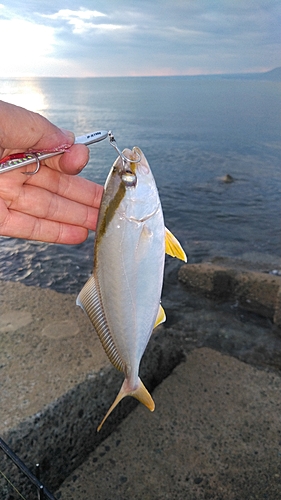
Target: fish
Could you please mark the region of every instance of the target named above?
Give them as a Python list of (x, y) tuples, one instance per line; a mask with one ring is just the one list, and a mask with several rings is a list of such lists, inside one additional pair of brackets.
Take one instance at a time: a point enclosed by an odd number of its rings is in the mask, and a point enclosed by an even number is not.
[(119, 393), (97, 429), (99, 431), (107, 418), (122, 399), (127, 396), (132, 396), (145, 405), (149, 410), (154, 411), (155, 404), (150, 394), (139, 377), (139, 365), (154, 328), (166, 320), (166, 315), (161, 303), (165, 257), (165, 253), (187, 262), (187, 256), (176, 238), (165, 226), (161, 204), (155, 181), (149, 165), (142, 151), (135, 146), (132, 150), (126, 148), (113, 164), (105, 183), (95, 236), (93, 272), (79, 294), (76, 303), (86, 312), (98, 335), (104, 349), (113, 366), (123, 373), (125, 377)]

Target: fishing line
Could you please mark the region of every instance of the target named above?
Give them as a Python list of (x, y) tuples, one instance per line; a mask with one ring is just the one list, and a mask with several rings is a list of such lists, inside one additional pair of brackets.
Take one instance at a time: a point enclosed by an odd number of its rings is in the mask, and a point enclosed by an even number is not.
[(121, 152), (121, 151), (117, 145), (115, 138), (111, 130), (110, 132), (109, 130), (108, 135), (111, 146), (115, 149), (121, 158), (123, 162), (123, 166), (125, 171), (126, 169), (125, 167), (126, 163), (139, 163), (141, 160), (141, 156), (136, 150), (135, 153), (138, 159), (131, 159), (125, 156), (123, 152)]
[[(41, 482), (26, 466), (22, 460), (18, 457), (4, 441), (0, 437), (0, 447), (4, 452), (21, 471), (30, 481), (34, 485), (35, 485), (40, 496), (39, 498), (43, 498), (44, 494), (49, 500), (57, 500), (52, 494)], [(22, 495), (23, 500), (27, 500)]]
[(27, 500), (19, 491), (8, 478), (0, 469), (0, 473), (8, 483), (14, 490), (23, 500)]

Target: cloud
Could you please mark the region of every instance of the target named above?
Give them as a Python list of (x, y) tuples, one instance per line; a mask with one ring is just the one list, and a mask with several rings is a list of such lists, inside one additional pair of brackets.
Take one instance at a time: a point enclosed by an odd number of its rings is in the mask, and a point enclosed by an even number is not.
[[(38, 38), (37, 57), (41, 66), (45, 63), (46, 75), (57, 74), (59, 66), (72, 75), (105, 76), (124, 75), (214, 73), (232, 73), (236, 72), (264, 70), (280, 65), (280, 40), (281, 8), (280, 0), (209, 0), (122, 0), (107, 2), (103, 0), (95, 0), (94, 9), (92, 0), (60, 0), (59, 7), (57, 0), (28, 0), (24, 3), (17, 0), (9, 0), (9, 7), (0, 8), (0, 19), (12, 22), (18, 20), (27, 23), (25, 34), (36, 33), (33, 39)], [(31, 56), (25, 58), (25, 67), (37, 71), (33, 63), (31, 46), (27, 53)], [(40, 29), (49, 42), (50, 47), (45, 47), (40, 35), (33, 26), (45, 27)], [(17, 33), (11, 23), (10, 34), (5, 30), (9, 40), (12, 33)], [(21, 61), (14, 60), (14, 64), (22, 69)], [(14, 37), (22, 41), (25, 35), (22, 30), (22, 35)], [(39, 54), (40, 46), (42, 50), (42, 58)]]
[(95, 10), (91, 10), (80, 7), (80, 9), (78, 10), (65, 9), (61, 9), (57, 12), (53, 14), (50, 15), (42, 14), (42, 16), (47, 17), (51, 19), (62, 19), (71, 20), (77, 18), (85, 20), (88, 20), (93, 18), (102, 17), (106, 17), (106, 14), (103, 13)]
[(80, 10), (62, 9), (52, 14), (39, 14), (40, 16), (50, 20), (65, 21), (72, 27), (72, 31), (76, 34), (80, 34), (92, 29), (95, 25), (91, 21), (96, 18), (107, 17), (104, 13), (95, 10), (91, 10), (80, 7)]
[(71, 33), (81, 35), (85, 33), (87, 34), (95, 32), (101, 34), (101, 33), (125, 30), (131, 29), (131, 27), (126, 25), (114, 23), (93, 23), (92, 20), (99, 18), (107, 18), (108, 14), (95, 10), (91, 10), (80, 7), (80, 10), (62, 9), (52, 14), (40, 14), (40, 16), (51, 20), (64, 21), (73, 28)]

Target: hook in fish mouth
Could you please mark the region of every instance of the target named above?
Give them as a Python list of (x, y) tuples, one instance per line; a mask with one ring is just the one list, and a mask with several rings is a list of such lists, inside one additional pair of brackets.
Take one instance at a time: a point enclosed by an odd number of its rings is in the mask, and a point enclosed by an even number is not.
[(109, 131), (108, 134), (110, 142), (112, 146), (117, 152), (122, 160), (124, 173), (134, 174), (133, 173), (131, 169), (128, 165), (128, 164), (139, 163), (141, 160), (141, 155), (136, 151), (134, 151), (137, 156), (137, 160), (133, 160), (127, 157), (122, 153), (118, 147), (112, 131)]

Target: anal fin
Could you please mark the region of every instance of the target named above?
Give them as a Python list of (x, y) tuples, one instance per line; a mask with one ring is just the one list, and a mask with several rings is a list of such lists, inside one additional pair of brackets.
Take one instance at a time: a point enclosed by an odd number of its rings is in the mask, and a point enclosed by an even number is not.
[(160, 303), (156, 320), (154, 325), (154, 329), (155, 328), (162, 323), (166, 321), (166, 315), (164, 309)]

